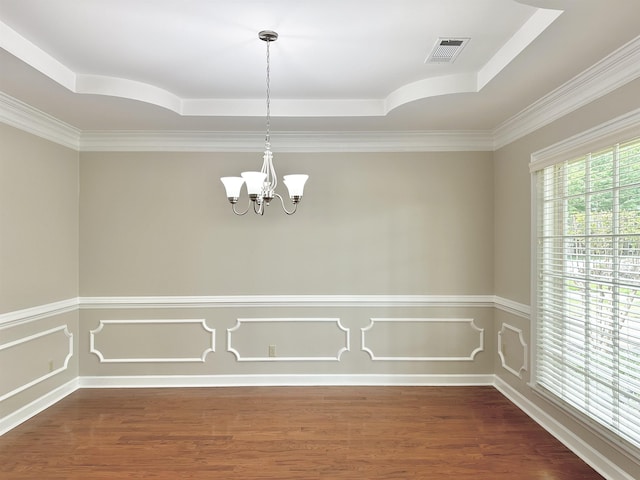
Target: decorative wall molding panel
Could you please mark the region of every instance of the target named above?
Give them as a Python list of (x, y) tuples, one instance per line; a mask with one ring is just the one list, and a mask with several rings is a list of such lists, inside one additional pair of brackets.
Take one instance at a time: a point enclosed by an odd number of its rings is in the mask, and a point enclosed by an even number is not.
[(204, 319), (167, 319), (145, 320), (101, 320), (97, 328), (89, 332), (90, 352), (96, 355), (102, 363), (148, 363), (171, 362), (205, 362), (207, 354), (215, 351), (215, 330), (208, 327)]
[(472, 361), (476, 355), (484, 350), (484, 329), (476, 326), (473, 319), (427, 318), (372, 318), (369, 325), (361, 329), (362, 350), (368, 353), (372, 360), (381, 361)]
[[(4, 365), (0, 372), (0, 402), (17, 394), (66, 370), (73, 355), (73, 334), (69, 332), (66, 325), (63, 325), (0, 345), (0, 365)], [(14, 370), (5, 367), (16, 363), (22, 364), (20, 371), (24, 378), (13, 377)]]
[(498, 354), (500, 358), (502, 367), (517, 377), (523, 379), (523, 372), (527, 370), (527, 364), (528, 352), (527, 343), (525, 342), (522, 330), (503, 322), (501, 329), (498, 333)]
[(342, 354), (350, 349), (350, 330), (342, 326), (339, 318), (239, 318), (235, 326), (227, 330), (227, 350), (235, 355), (238, 362), (316, 361), (339, 361)]

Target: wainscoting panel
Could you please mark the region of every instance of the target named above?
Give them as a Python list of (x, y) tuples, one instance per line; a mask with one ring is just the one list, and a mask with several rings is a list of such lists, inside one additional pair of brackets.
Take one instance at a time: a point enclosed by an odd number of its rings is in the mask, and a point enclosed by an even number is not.
[(97, 328), (89, 332), (90, 352), (98, 356), (101, 363), (147, 363), (170, 362), (205, 362), (207, 355), (215, 350), (215, 330), (208, 327), (204, 319), (159, 319), (153, 320), (139, 319), (137, 320), (101, 320)]
[(527, 370), (527, 360), (528, 356), (527, 349), (527, 344), (524, 339), (522, 330), (503, 322), (501, 328), (498, 334), (498, 354), (503, 368), (522, 380), (523, 373)]
[[(66, 370), (73, 355), (73, 334), (69, 332), (66, 325), (56, 327), (46, 330), (0, 345), (0, 395), (0, 402), (37, 384)], [(13, 369), (10, 365), (20, 365), (20, 368)]]
[(229, 352), (233, 353), (239, 362), (316, 361), (340, 361), (342, 354), (350, 349), (350, 334), (349, 329), (342, 326), (339, 318), (242, 318), (237, 320), (236, 325), (227, 330), (227, 348)]
[(369, 325), (361, 329), (362, 343), (362, 350), (368, 353), (372, 360), (381, 361), (472, 361), (477, 354), (484, 350), (484, 329), (476, 326), (473, 319), (427, 318), (372, 318)]
[(494, 351), (497, 337), (493, 318), (495, 306), (484, 297), (376, 296), (325, 296), (285, 296), (171, 297), (95, 298), (82, 300), (80, 310), (80, 375), (90, 377), (161, 376), (228, 376), (241, 377), (307, 375), (381, 375), (385, 376), (430, 375), (484, 375), (496, 368), (497, 355), (486, 354)]

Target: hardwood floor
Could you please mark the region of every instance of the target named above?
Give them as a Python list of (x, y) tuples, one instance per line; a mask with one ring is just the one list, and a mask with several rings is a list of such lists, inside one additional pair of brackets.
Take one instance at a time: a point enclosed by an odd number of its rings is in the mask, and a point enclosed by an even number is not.
[(254, 387), (248, 388), (138, 389), (81, 389), (0, 438), (0, 479), (69, 479), (171, 479), (359, 479), (581, 480), (602, 478), (491, 387)]

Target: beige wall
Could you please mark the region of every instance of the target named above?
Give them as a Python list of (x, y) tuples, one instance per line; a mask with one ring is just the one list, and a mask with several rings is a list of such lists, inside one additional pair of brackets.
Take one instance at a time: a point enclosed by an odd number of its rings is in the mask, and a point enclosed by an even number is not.
[[(0, 314), (8, 314), (12, 312), (76, 298), (78, 294), (78, 197), (78, 152), (0, 123)], [(27, 321), (9, 319), (0, 323), (0, 420), (8, 418), (5, 423), (0, 422), (0, 428), (12, 423), (11, 414), (36, 404), (43, 397), (78, 377), (78, 312), (73, 310)]]
[[(260, 167), (261, 153), (86, 153), (81, 153), (80, 252), (82, 297), (131, 296), (324, 295), (447, 295), (458, 296), (491, 295), (493, 288), (493, 177), (492, 152), (276, 154), (276, 167), (281, 175), (303, 171), (311, 176), (298, 214), (288, 217), (273, 204), (264, 217), (233, 215), (218, 177)], [(393, 304), (367, 308), (356, 301), (346, 306), (321, 305), (286, 307), (240, 305), (232, 308), (130, 308), (88, 309), (82, 310), (81, 375), (96, 377), (130, 375), (275, 375), (282, 374), (333, 375), (414, 375), (427, 374), (470, 375), (489, 374), (493, 366), (492, 308), (485, 306), (437, 308), (425, 305), (413, 308)], [(270, 344), (277, 347), (277, 359), (266, 358)], [(139, 351), (127, 340), (136, 339)], [(209, 330), (215, 331), (213, 346)]]
[(502, 297), (526, 304), (530, 304), (530, 251), (531, 193), (529, 167), (530, 158), (532, 153), (604, 123), (616, 117), (640, 107), (640, 79), (639, 79), (540, 129), (494, 152), (495, 184), (495, 294)]
[(262, 219), (252, 214), (239, 218), (232, 213), (219, 178), (260, 167), (261, 153), (248, 154), (198, 153), (82, 153), (81, 158), (81, 292), (82, 296), (127, 295), (349, 294), (491, 294), (493, 287), (493, 193), (492, 154), (488, 152), (457, 153), (313, 154), (276, 154), (276, 167), (280, 174), (307, 172), (310, 176), (299, 212), (289, 218), (273, 204)]
[(78, 293), (78, 153), (72, 150), (0, 123), (0, 313), (26, 308), (76, 297)]

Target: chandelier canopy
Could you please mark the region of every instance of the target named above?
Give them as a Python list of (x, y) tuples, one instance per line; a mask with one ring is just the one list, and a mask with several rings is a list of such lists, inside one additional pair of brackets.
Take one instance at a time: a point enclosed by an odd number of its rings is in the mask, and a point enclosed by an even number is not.
[[(279, 198), (284, 212), (288, 215), (295, 213), (303, 195), (303, 191), (308, 175), (300, 174), (284, 175), (283, 181), (288, 190), (290, 199), (293, 204), (293, 210), (287, 210), (282, 196), (275, 192), (277, 184), (277, 177), (273, 162), (273, 155), (270, 142), (270, 43), (278, 39), (278, 34), (270, 30), (265, 30), (258, 33), (259, 39), (266, 42), (266, 129), (265, 144), (262, 167), (260, 171), (254, 171), (242, 172), (240, 177), (220, 177), (225, 188), (227, 197), (232, 206), (233, 212), (237, 215), (245, 215), (252, 207), (255, 214), (264, 215), (265, 209), (275, 197)], [(246, 183), (249, 199), (249, 204), (245, 210), (240, 212), (236, 210), (236, 205), (239, 199), (242, 186)]]

